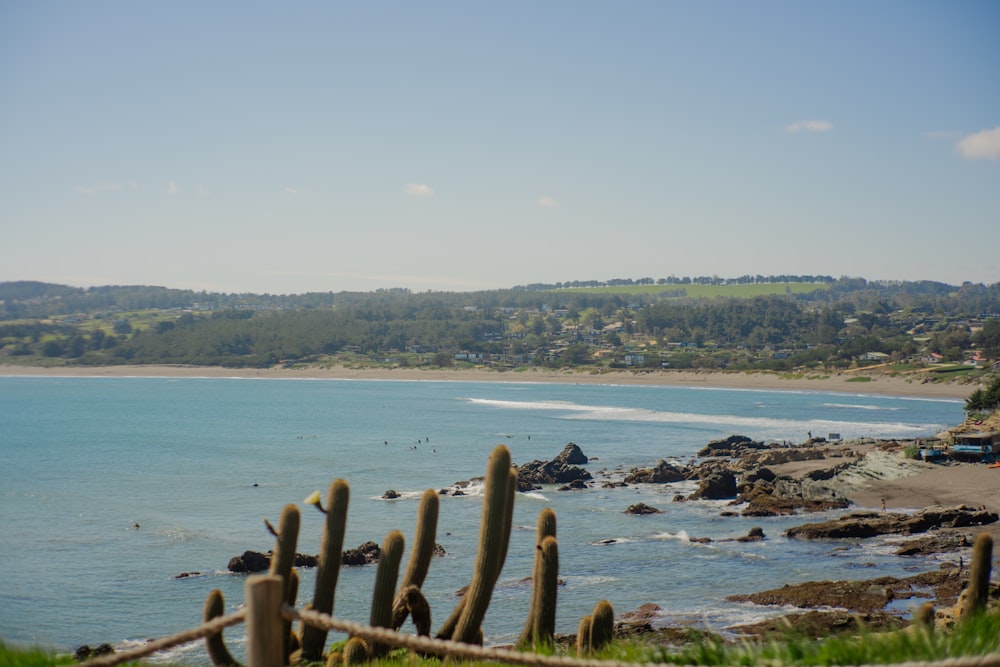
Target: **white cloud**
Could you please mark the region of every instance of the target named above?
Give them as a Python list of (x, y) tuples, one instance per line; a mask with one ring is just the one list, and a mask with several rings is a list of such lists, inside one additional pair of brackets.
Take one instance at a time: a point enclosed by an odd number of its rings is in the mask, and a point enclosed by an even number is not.
[(558, 201), (550, 197), (546, 196), (541, 196), (537, 201), (537, 205), (541, 207), (548, 208), (558, 208), (562, 205)]
[(803, 131), (814, 132), (825, 132), (833, 130), (833, 125), (829, 121), (821, 120), (804, 120), (791, 123), (785, 127), (786, 132), (795, 133)]
[(429, 197), (435, 195), (434, 190), (425, 184), (407, 184), (404, 189), (404, 192), (409, 195), (419, 197)]
[(166, 190), (167, 194), (171, 195), (175, 195), (180, 192), (180, 188), (174, 180), (170, 180), (167, 185)]
[(965, 136), (956, 145), (956, 150), (964, 157), (970, 159), (1000, 159), (1000, 126), (996, 127)]
[(131, 182), (119, 183), (121, 182), (114, 182), (112, 183), (99, 183), (94, 185), (84, 186), (77, 186), (72, 189), (73, 193), (84, 195), (93, 195), (105, 192), (119, 192), (125, 190), (139, 190), (138, 184)]
[(301, 195), (304, 191), (298, 188), (293, 187), (289, 186), (283, 187), (283, 192), (290, 195)]

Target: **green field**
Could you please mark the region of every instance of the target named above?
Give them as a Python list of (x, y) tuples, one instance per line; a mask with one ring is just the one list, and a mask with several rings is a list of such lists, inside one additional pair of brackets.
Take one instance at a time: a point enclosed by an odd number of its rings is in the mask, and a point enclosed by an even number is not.
[(712, 285), (692, 284), (634, 285), (568, 288), (556, 290), (560, 293), (621, 294), (640, 294), (657, 295), (663, 293), (684, 291), (684, 295), (669, 298), (715, 298), (719, 297), (740, 298), (787, 294), (805, 294), (821, 290), (829, 289), (829, 285), (814, 283), (760, 283), (758, 284)]

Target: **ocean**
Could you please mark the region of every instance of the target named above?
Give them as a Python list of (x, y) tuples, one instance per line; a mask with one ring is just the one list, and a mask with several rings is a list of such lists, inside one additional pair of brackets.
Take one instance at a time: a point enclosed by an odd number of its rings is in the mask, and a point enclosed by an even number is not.
[[(483, 475), (489, 453), (499, 442), (508, 446), (516, 463), (552, 459), (571, 441), (593, 460), (586, 466), (598, 482), (584, 491), (559, 491), (554, 487), (517, 496), (509, 554), (483, 626), (487, 643), (511, 642), (522, 629), (529, 602), (535, 520), (542, 507), (557, 513), (560, 569), (557, 632), (572, 632), (599, 599), (609, 599), (618, 615), (648, 602), (662, 606), (662, 622), (717, 630), (785, 611), (727, 602), (725, 597), (804, 581), (899, 576), (939, 567), (934, 558), (892, 556), (891, 539), (856, 542), (797, 542), (783, 538), (784, 529), (829, 515), (762, 518), (722, 517), (727, 501), (671, 502), (675, 494), (694, 491), (694, 483), (601, 488), (600, 481), (667, 458), (687, 462), (709, 441), (737, 433), (763, 440), (803, 442), (808, 434), (856, 437), (928, 437), (962, 420), (962, 401), (814, 392), (545, 383), (202, 378), (102, 378), (0, 377), (0, 621), (0, 640), (70, 651), (82, 644), (128, 647), (198, 625), (207, 593), (220, 588), (231, 611), (242, 603), (245, 576), (227, 572), (228, 560), (246, 550), (266, 551), (274, 546), (263, 519), (275, 523), (287, 502), (303, 509), (298, 552), (317, 554), (324, 516), (301, 501), (339, 477), (351, 488), (345, 549), (382, 538), (393, 528), (412, 539), (419, 495)], [(456, 590), (469, 582), (475, 556), (482, 498), (474, 484), (465, 496), (442, 496), (437, 540), (447, 554), (433, 561), (424, 587), (436, 629), (457, 603)], [(375, 566), (341, 569), (334, 615), (367, 623)], [(210, 663), (200, 643), (156, 657), (198, 665)], [(228, 646), (242, 660), (246, 638), (240, 625), (225, 632)], [(663, 509), (662, 515), (632, 516), (624, 508), (639, 501)], [(302, 570), (299, 605), (311, 600), (315, 573)], [(754, 525), (762, 527), (768, 539), (757, 543), (720, 541), (745, 535)], [(381, 499), (389, 488), (401, 494), (396, 500)], [(712, 537), (708, 544), (689, 541), (690, 537)]]

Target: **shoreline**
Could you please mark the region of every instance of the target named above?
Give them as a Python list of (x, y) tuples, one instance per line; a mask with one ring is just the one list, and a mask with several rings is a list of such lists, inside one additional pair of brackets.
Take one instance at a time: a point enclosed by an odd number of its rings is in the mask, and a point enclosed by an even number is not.
[[(281, 367), (232, 369), (223, 367), (167, 365), (77, 366), (55, 367), (0, 365), (0, 377), (114, 377), (296, 379), (503, 382), (633, 385), (784, 391), (804, 391), (878, 395), (947, 400), (964, 400), (979, 386), (972, 384), (922, 382), (898, 376), (839, 373), (796, 377), (765, 372), (693, 371), (669, 370), (634, 371), (624, 370), (605, 371), (530, 369), (515, 371), (501, 371), (481, 369), (353, 368), (343, 366), (288, 368)], [(858, 376), (871, 379), (858, 382)]]

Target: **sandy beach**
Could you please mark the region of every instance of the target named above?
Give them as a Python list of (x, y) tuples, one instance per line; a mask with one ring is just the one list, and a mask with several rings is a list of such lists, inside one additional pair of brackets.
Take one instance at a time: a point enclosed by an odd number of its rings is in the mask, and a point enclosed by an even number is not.
[(709, 387), (735, 389), (755, 389), (793, 391), (813, 391), (902, 396), (964, 400), (979, 385), (930, 382), (919, 376), (894, 376), (875, 374), (864, 376), (849, 373), (827, 374), (807, 374), (800, 377), (761, 372), (691, 371), (655, 370), (615, 370), (609, 371), (530, 369), (507, 371), (480, 369), (356, 368), (340, 366), (307, 366), (299, 368), (233, 369), (226, 368), (167, 365), (106, 366), (88, 367), (73, 366), (49, 368), (29, 366), (0, 365), (0, 376), (119, 377), (220, 377), (274, 379), (336, 379), (504, 382), (550, 382), (588, 384), (616, 384)]
[[(371, 369), (317, 366), (298, 368), (237, 369), (183, 366), (125, 366), (48, 368), (0, 365), (0, 376), (98, 377), (222, 377), (268, 379), (324, 379), (535, 382), (587, 383), (708, 387), (769, 390), (838, 392), (963, 400), (975, 389), (977, 385), (929, 383), (910, 377), (874, 375), (866, 382), (849, 381), (857, 375), (841, 374), (794, 378), (767, 373), (674, 371), (611, 371), (598, 374), (585, 371), (528, 370), (503, 372), (484, 369)], [(858, 508), (879, 508), (883, 497), (889, 509), (916, 509), (935, 504), (949, 506), (961, 504), (984, 505), (994, 511), (1000, 511), (1000, 471), (981, 464), (935, 464), (919, 462), (916, 467), (906, 469), (907, 476), (871, 480), (862, 487), (845, 491)], [(780, 474), (805, 474), (810, 467), (831, 465), (831, 460), (802, 465), (790, 464), (787, 470), (774, 470)]]

